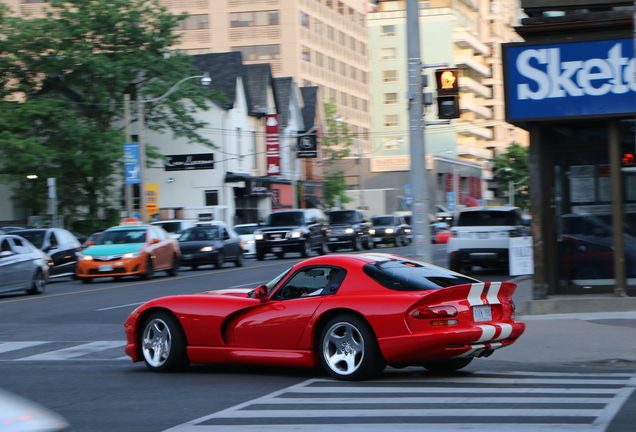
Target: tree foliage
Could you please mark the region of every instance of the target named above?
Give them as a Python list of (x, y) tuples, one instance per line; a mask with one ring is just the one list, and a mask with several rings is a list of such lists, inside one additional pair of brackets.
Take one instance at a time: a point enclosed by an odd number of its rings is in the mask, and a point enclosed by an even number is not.
[(352, 199), (344, 193), (349, 189), (344, 179), (344, 171), (329, 171), (328, 167), (339, 160), (350, 155), (352, 145), (356, 134), (350, 133), (349, 126), (339, 116), (334, 102), (325, 102), (323, 106), (324, 108), (326, 128), (322, 135), (322, 148), (323, 160), (327, 168), (325, 172), (324, 190), (325, 196), (325, 203), (328, 208), (335, 207), (339, 199), (340, 205), (352, 201)]
[(528, 209), (530, 202), (529, 192), (528, 188), (529, 184), (529, 157), (528, 148), (513, 142), (507, 149), (507, 151), (494, 159), (495, 180), (500, 184), (499, 196), (504, 196), (503, 191), (506, 191), (504, 195), (508, 197), (510, 182), (514, 183), (515, 192), (514, 197), (514, 205), (524, 209)]
[[(96, 219), (101, 211), (119, 205), (120, 189), (112, 186), (123, 171), (124, 115), (124, 95), (128, 93), (133, 101), (139, 97), (146, 101), (163, 95), (181, 79), (202, 73), (191, 66), (189, 56), (168, 51), (178, 42), (173, 30), (186, 15), (172, 15), (155, 0), (53, 0), (45, 18), (23, 18), (12, 16), (4, 5), (0, 9), (0, 166), (0, 180), (15, 187), (17, 201), (32, 214), (43, 214), (46, 203), (46, 178), (57, 177), (58, 209), (69, 219)], [(198, 134), (196, 130), (205, 125), (194, 118), (194, 112), (206, 108), (205, 99), (219, 96), (189, 80), (160, 102), (144, 103), (146, 128), (171, 133), (174, 137), (214, 146), (211, 142)], [(146, 146), (149, 159), (160, 156), (152, 146)], [(26, 180), (27, 174), (38, 174), (37, 181)]]

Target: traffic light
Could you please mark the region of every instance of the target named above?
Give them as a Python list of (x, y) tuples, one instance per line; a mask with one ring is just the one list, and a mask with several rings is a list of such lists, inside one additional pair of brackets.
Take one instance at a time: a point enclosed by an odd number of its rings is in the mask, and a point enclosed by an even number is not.
[(437, 90), (438, 118), (443, 119), (451, 119), (460, 117), (459, 102), (459, 84), (458, 69), (452, 68), (444, 68), (435, 71), (436, 78)]

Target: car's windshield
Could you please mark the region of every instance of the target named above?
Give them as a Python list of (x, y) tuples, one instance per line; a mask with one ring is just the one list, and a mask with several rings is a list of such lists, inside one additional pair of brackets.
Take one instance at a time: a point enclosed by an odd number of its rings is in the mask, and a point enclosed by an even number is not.
[(26, 239), (33, 244), (36, 248), (41, 249), (43, 245), (45, 237), (46, 231), (21, 231), (16, 233), (16, 234)]
[(406, 261), (400, 261), (393, 260), (389, 261), (382, 261), (368, 264), (363, 267), (365, 273), (386, 288), (398, 291), (420, 291), (433, 290), (450, 286), (465, 284), (479, 283), (480, 281), (455, 273), (443, 268), (413, 260)]
[(389, 216), (382, 216), (378, 217), (373, 217), (371, 220), (373, 225), (379, 226), (384, 225), (392, 225), (394, 222), (394, 218)]
[(119, 230), (105, 231), (95, 239), (94, 245), (128, 244), (143, 243), (146, 241), (146, 229), (136, 229), (134, 230)]
[(303, 224), (303, 212), (279, 212), (270, 214), (263, 225), (271, 227), (297, 226)]
[(186, 230), (179, 239), (180, 242), (189, 241), (200, 241), (215, 240), (219, 240), (220, 237), (219, 232), (219, 227), (215, 226), (209, 226), (203, 227), (193, 228)]
[(345, 224), (350, 223), (355, 223), (355, 211), (339, 211), (337, 212), (333, 212), (329, 213), (329, 224), (336, 224), (341, 223)]
[(291, 268), (289, 268), (268, 283), (265, 285), (267, 285), (268, 293), (270, 293), (273, 288), (291, 271)]
[(234, 229), (237, 234), (242, 235), (247, 235), (255, 233), (253, 232), (258, 228), (257, 224), (252, 226), (235, 226)]

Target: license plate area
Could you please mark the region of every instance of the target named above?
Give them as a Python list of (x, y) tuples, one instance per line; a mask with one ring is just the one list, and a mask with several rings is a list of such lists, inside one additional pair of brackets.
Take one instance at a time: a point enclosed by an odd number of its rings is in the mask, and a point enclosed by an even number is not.
[(474, 322), (483, 322), (492, 321), (492, 313), (490, 305), (481, 305), (477, 306), (472, 306)]
[(112, 265), (100, 265), (99, 267), (99, 271), (102, 272), (112, 272), (113, 270), (113, 269)]
[(329, 241), (335, 242), (340, 240), (338, 239), (340, 238), (335, 237), (331, 237), (330, 239), (329, 237)]
[(282, 252), (283, 250), (283, 248), (281, 247), (273, 247), (272, 250), (273, 253)]
[(480, 239), (488, 239), (489, 237), (489, 233), (485, 232), (487, 233), (477, 233), (477, 238)]

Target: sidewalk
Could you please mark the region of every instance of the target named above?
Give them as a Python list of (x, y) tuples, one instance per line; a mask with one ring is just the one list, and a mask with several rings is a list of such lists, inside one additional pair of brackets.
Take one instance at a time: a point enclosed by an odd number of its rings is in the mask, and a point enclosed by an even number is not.
[(517, 320), (527, 323), (526, 332), (511, 346), (493, 353), (492, 359), (524, 363), (567, 364), (636, 368), (636, 297), (614, 297), (610, 295), (554, 296), (544, 300), (532, 300), (532, 277), (515, 278), (518, 288), (514, 296), (517, 307)]

